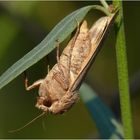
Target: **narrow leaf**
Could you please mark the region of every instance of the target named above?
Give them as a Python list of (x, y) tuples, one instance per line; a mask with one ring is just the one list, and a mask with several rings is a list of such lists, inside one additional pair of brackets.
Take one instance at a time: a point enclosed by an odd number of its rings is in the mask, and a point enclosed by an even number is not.
[(75, 29), (77, 25), (77, 21), (80, 22), (81, 22), (88, 12), (92, 9), (97, 9), (102, 11), (107, 14), (108, 14), (103, 7), (96, 5), (92, 5), (94, 6), (87, 6), (77, 10), (67, 16), (55, 26), (53, 30), (46, 36), (44, 40), (28, 53), (18, 61), (9, 68), (0, 78), (0, 89), (3, 87), (19, 75), (31, 66), (37, 62), (49, 53), (55, 48), (56, 44), (56, 40), (58, 40), (60, 42), (64, 41), (65, 38)]
[(91, 89), (88, 85), (84, 83), (81, 87), (80, 90), (80, 95), (83, 101), (87, 107), (91, 115), (91, 116), (95, 122), (100, 134), (101, 138), (111, 139), (112, 138), (116, 138), (118, 139), (123, 138), (123, 134), (122, 125), (117, 121), (113, 115), (113, 114), (109, 108), (105, 105), (97, 95), (93, 89)]

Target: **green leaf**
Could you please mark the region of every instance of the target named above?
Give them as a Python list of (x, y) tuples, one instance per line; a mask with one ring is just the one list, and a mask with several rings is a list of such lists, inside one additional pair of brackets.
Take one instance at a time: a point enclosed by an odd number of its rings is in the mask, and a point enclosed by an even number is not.
[(56, 44), (56, 40), (60, 40), (58, 41), (61, 42), (77, 27), (77, 21), (80, 22), (81, 22), (89, 11), (89, 10), (93, 9), (97, 9), (107, 14), (109, 13), (102, 7), (97, 5), (93, 5), (91, 6), (87, 6), (79, 9), (75, 11), (67, 16), (55, 26), (53, 30), (46, 36), (44, 40), (28, 53), (18, 61), (9, 68), (0, 78), (0, 89), (3, 87), (19, 75), (31, 66), (37, 62), (49, 53), (55, 48)]
[(82, 99), (90, 113), (92, 118), (95, 122), (100, 134), (101, 138), (112, 139), (116, 138), (119, 139), (124, 137), (123, 132), (122, 125), (117, 121), (113, 115), (112, 111), (109, 109), (97, 95), (93, 89), (86, 84), (85, 83), (81, 85), (80, 91), (80, 95)]

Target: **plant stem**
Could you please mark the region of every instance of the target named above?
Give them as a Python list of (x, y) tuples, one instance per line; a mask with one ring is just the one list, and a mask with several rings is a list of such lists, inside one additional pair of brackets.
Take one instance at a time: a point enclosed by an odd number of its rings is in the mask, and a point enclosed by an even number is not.
[(128, 72), (127, 61), (126, 48), (125, 33), (124, 29), (123, 14), (123, 10), (122, 1), (118, 1), (114, 0), (113, 4), (116, 8), (117, 5), (120, 11), (119, 12), (118, 18), (117, 18), (115, 26), (116, 30), (116, 54), (117, 64), (118, 78), (119, 86), (120, 98), (121, 110), (122, 120), (124, 132), (124, 138), (127, 139), (133, 139), (133, 133), (132, 124), (131, 113), (130, 96), (129, 91)]
[(109, 7), (106, 1), (104, 0), (100, 0), (101, 4), (105, 7), (104, 8), (108, 10), (108, 6)]

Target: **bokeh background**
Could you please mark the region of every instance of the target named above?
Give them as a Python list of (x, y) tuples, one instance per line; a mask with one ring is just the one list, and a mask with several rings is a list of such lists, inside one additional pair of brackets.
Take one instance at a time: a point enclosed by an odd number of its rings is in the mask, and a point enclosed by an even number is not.
[[(95, 123), (92, 119), (81, 99), (78, 102), (70, 111), (62, 115), (51, 115), (45, 116), (37, 120), (29, 126), (19, 132), (13, 133), (8, 133), (8, 131), (20, 127), (41, 113), (39, 110), (34, 107), (38, 94), (38, 90), (36, 89), (27, 92), (24, 87), (23, 76), (22, 74), (6, 86), (0, 91), (0, 138), (98, 138), (99, 136)], [(99, 2), (91, 1), (90, 2), (86, 1), (69, 1), (61, 2), (57, 1), (47, 2), (39, 2), (35, 1), (25, 2), (7, 2), (0, 2), (0, 75), (8, 68), (38, 44), (51, 30), (60, 20), (73, 11), (84, 6), (92, 4), (100, 4)], [(118, 120), (120, 120), (119, 101), (118, 95), (117, 72), (116, 68), (115, 47), (114, 48), (115, 40), (114, 31), (112, 30), (104, 44), (103, 48), (97, 57), (96, 60), (87, 74), (85, 81), (87, 83), (97, 92), (99, 96), (108, 106), (113, 112)], [(127, 46), (128, 64), (131, 91), (132, 113), (133, 123), (135, 138), (140, 138), (140, 120), (139, 122), (140, 114), (140, 108), (139, 110), (140, 102), (140, 85), (139, 87), (140, 79), (140, 65), (139, 54), (140, 50), (139, 46), (140, 30), (140, 2), (124, 2), (124, 15)], [(29, 81), (31, 83), (43, 77), (47, 74), (47, 63), (52, 67), (56, 62), (56, 50), (55, 50), (47, 56), (49, 63), (45, 58), (27, 70)], [(90, 26), (97, 18), (104, 15), (98, 11), (91, 11), (86, 18)], [(64, 43), (60, 44), (62, 49), (67, 44), (68, 38)]]

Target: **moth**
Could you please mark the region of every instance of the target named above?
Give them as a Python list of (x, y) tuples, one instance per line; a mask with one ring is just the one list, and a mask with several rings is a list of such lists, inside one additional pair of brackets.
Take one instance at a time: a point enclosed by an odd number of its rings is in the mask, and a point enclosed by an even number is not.
[(65, 112), (71, 108), (73, 104), (77, 101), (78, 97), (77, 91), (79, 88), (88, 70), (100, 49), (105, 38), (114, 20), (115, 14), (114, 15), (102, 17), (98, 20), (96, 22), (91, 28), (92, 29), (88, 29), (86, 20), (85, 22), (84, 20), (78, 32), (70, 41), (63, 51), (58, 61), (58, 62), (51, 70), (45, 78), (38, 81), (34, 83), (34, 84), (27, 88), (29, 90), (35, 86), (39, 85), (39, 96), (37, 100), (36, 107), (46, 113), (51, 112), (49, 113), (56, 114), (60, 114)]
[(29, 87), (27, 83), (28, 81), (26, 79), (26, 89), (29, 90), (33, 89), (37, 86), (39, 86), (39, 96), (37, 99), (36, 107), (44, 112), (42, 113), (45, 114), (49, 113), (56, 114), (61, 114), (69, 110), (76, 101), (77, 101), (78, 97), (77, 91), (79, 88), (87, 72), (95, 58), (102, 46), (102, 44), (108, 33), (112, 24), (113, 24), (116, 16), (116, 13), (109, 16), (107, 16), (99, 18), (93, 25), (93, 26), (89, 29), (87, 25), (87, 21), (83, 21), (83, 22), (80, 27), (77, 31), (74, 37), (70, 40), (68, 44), (64, 49), (60, 57), (57, 57), (57, 62), (49, 72), (45, 78), (37, 81), (30, 86)]

